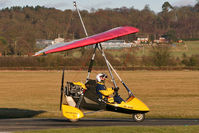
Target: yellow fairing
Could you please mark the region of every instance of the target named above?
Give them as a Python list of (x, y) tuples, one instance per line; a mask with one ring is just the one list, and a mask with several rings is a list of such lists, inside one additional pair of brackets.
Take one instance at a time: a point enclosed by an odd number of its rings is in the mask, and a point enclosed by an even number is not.
[(102, 95), (107, 96), (108, 96), (114, 93), (114, 90), (112, 88), (108, 88), (105, 90), (101, 90), (99, 91)]
[(111, 103), (115, 102), (114, 101), (113, 97), (109, 97), (111, 98), (108, 98), (108, 102)]
[(124, 108), (138, 111), (149, 111), (149, 108), (141, 101), (137, 98), (132, 96), (133, 97), (131, 97), (125, 102), (123, 102), (117, 106)]
[(78, 85), (82, 87), (83, 89), (87, 89), (85, 85), (86, 84), (84, 84), (81, 82), (73, 82), (74, 85)]
[(84, 115), (82, 111), (77, 108), (67, 105), (62, 104), (62, 110), (63, 116), (67, 118), (68, 119), (72, 120), (76, 120), (81, 118), (85, 116)]

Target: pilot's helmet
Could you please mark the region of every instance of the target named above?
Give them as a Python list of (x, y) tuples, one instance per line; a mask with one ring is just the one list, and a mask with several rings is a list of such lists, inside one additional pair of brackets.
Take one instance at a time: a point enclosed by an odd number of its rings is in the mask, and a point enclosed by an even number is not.
[(97, 73), (96, 80), (99, 82), (101, 82), (101, 78), (99, 77), (102, 77), (107, 78), (108, 76), (104, 73), (99, 73), (98, 75)]

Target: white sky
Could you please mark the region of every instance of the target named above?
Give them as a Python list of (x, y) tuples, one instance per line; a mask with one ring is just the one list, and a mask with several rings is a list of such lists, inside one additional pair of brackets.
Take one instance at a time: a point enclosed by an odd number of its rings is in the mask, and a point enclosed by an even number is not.
[[(196, 0), (76, 0), (77, 4), (78, 4), (78, 8), (83, 9), (89, 10), (92, 8), (98, 9), (99, 8), (117, 8), (125, 6), (126, 7), (133, 7), (140, 10), (142, 9), (148, 4), (152, 11), (159, 12), (161, 11), (162, 4), (166, 1), (168, 1), (171, 5), (175, 6), (194, 5), (196, 2)], [(74, 9), (73, 4), (73, 0), (0, 0), (0, 9), (13, 6), (27, 6), (25, 5), (32, 6), (36, 6), (38, 5), (48, 7), (54, 7), (54, 8), (63, 10), (68, 9)]]

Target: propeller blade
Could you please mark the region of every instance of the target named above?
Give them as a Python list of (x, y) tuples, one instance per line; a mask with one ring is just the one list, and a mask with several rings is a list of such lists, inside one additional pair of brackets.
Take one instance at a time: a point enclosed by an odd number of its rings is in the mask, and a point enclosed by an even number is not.
[(62, 104), (63, 94), (64, 80), (64, 69), (63, 67), (62, 78), (61, 85), (61, 89), (60, 102), (60, 111), (62, 108)]

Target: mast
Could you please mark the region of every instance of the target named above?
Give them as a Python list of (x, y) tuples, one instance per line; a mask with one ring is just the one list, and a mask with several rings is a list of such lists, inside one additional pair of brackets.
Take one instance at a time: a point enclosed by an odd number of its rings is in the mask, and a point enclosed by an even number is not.
[(82, 25), (86, 36), (88, 37), (88, 34), (83, 21), (80, 13), (78, 7), (77, 9), (77, 4), (75, 0), (73, 3), (75, 8), (76, 8), (77, 11)]

